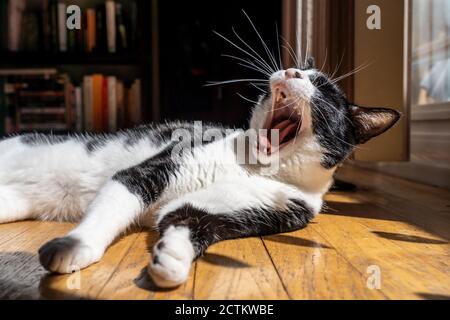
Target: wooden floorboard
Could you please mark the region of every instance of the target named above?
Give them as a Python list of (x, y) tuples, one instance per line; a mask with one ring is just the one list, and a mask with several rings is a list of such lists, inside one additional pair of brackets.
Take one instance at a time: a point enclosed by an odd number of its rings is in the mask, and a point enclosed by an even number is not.
[(194, 299), (287, 299), (288, 296), (270, 257), (265, 248), (264, 244), (260, 238), (251, 238), (222, 242), (210, 247), (206, 255), (197, 261), (196, 278), (194, 292)]
[(169, 290), (159, 290), (149, 279), (146, 269), (150, 259), (147, 248), (151, 248), (156, 242), (158, 238), (156, 232), (141, 232), (138, 236), (133, 245), (128, 251), (114, 272), (106, 285), (102, 289), (97, 298), (104, 299), (173, 299), (193, 299), (193, 293), (195, 263), (192, 267), (189, 279), (185, 284), (175, 289)]
[[(360, 187), (357, 191), (330, 193), (326, 197), (328, 207), (306, 228), (292, 233), (222, 242), (210, 247), (204, 256), (193, 264), (188, 282), (176, 289), (160, 290), (149, 279), (146, 270), (150, 258), (149, 251), (159, 236), (154, 232), (135, 230), (117, 241), (110, 247), (101, 261), (80, 272), (69, 275), (50, 275), (39, 265), (37, 250), (45, 242), (68, 232), (74, 225), (66, 223), (27, 221), (0, 225), (0, 298), (7, 299), (235, 299), (413, 299), (450, 298), (450, 191), (379, 174), (362, 169), (343, 167), (337, 175), (345, 180), (357, 183)], [(381, 278), (379, 289), (370, 289), (368, 285), (374, 268), (378, 268)]]
[[(368, 273), (370, 265), (380, 269), (382, 279), (380, 291), (393, 299), (401, 298), (410, 299), (418, 299), (417, 293), (449, 294), (450, 285), (449, 272), (448, 268), (436, 268), (429, 262), (430, 260), (443, 261), (448, 260), (448, 256), (440, 255), (432, 256), (424, 249), (413, 252), (406, 250), (401, 246), (397, 244), (398, 240), (387, 239), (376, 234), (361, 222), (361, 218), (339, 214), (322, 214), (317, 219), (316, 230), (335, 247), (337, 251), (362, 273)], [(448, 247), (448, 242), (441, 245)]]
[(366, 275), (361, 273), (352, 265), (326, 240), (315, 231), (315, 225), (310, 226), (312, 227), (291, 233), (265, 237), (264, 241), (290, 297), (294, 299), (353, 299), (357, 297), (361, 299), (383, 299), (387, 298), (380, 291), (368, 289), (366, 285)]

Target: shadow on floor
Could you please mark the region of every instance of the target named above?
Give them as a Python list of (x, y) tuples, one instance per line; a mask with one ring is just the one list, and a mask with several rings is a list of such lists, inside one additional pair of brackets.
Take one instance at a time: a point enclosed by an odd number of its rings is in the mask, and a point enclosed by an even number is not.
[(331, 247), (328, 246), (317, 242), (301, 238), (291, 236), (287, 235), (272, 235), (262, 238), (265, 240), (281, 243), (286, 244), (300, 246), (305, 247), (330, 249)]
[(450, 296), (448, 295), (431, 294), (427, 293), (416, 293), (417, 295), (423, 299), (430, 300), (450, 300)]
[(161, 288), (156, 285), (153, 281), (149, 275), (147, 271), (147, 268), (143, 268), (140, 273), (133, 281), (137, 287), (152, 292), (168, 292), (176, 290), (178, 288)]
[(418, 236), (405, 234), (376, 231), (372, 231), (372, 233), (373, 233), (383, 238), (384, 238), (396, 241), (411, 242), (415, 243), (432, 244), (448, 244), (448, 242), (436, 239), (427, 238)]
[(52, 289), (52, 280), (58, 276), (51, 275), (41, 266), (37, 255), (29, 252), (21, 251), (13, 251), (11, 252), (0, 252), (0, 299), (15, 300), (57, 299), (83, 299), (83, 297), (70, 292), (63, 292)]
[(219, 254), (213, 253), (205, 253), (203, 257), (199, 259), (210, 264), (232, 268), (247, 268), (252, 267), (251, 265), (247, 263), (234, 258)]
[[(428, 232), (450, 241), (450, 235), (447, 228), (442, 225), (431, 223), (419, 217), (409, 216), (404, 212), (398, 212), (394, 210), (389, 210), (375, 204), (369, 203), (350, 203), (334, 201), (326, 201), (326, 205), (321, 214), (353, 217), (389, 221), (400, 221), (415, 225)], [(448, 223), (447, 221), (442, 223)]]

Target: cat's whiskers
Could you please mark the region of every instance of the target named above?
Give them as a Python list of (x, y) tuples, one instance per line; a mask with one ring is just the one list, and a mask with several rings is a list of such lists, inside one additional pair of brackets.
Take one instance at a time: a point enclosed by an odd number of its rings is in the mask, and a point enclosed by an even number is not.
[(214, 33), (230, 44), (234, 47), (248, 56), (254, 59), (255, 63), (257, 63), (264, 69), (271, 73), (275, 72), (274, 71), (266, 62), (256, 57), (251, 53), (239, 46), (226, 37), (216, 31), (213, 31)]
[[(327, 126), (330, 133), (331, 134), (333, 134), (333, 130), (331, 128), (328, 121), (320, 109), (320, 108), (315, 107), (313, 104), (311, 104), (312, 108), (318, 111), (325, 122)], [(344, 140), (343, 140), (336, 136), (333, 137), (336, 138), (336, 139), (354, 148), (358, 147), (357, 145), (353, 144), (350, 143)], [(339, 150), (331, 149), (330, 151), (338, 153), (340, 152)], [(331, 147), (330, 145), (329, 147)]]
[(319, 71), (319, 72), (323, 72), (324, 68), (325, 67), (328, 56), (328, 48), (325, 48), (325, 56), (322, 66)]
[[(315, 99), (316, 99), (322, 102), (331, 108), (334, 108), (334, 106), (329, 102), (317, 95), (316, 94)], [(351, 124), (352, 122), (352, 120), (342, 111), (338, 109), (335, 110), (340, 114)]]
[(302, 65), (306, 66), (308, 58), (309, 58), (308, 54), (309, 50), (309, 44), (310, 46), (309, 41), (307, 36), (306, 41), (306, 49), (305, 51), (304, 64)]
[(334, 84), (340, 81), (357, 73), (365, 69), (371, 65), (371, 63), (365, 63), (356, 68), (352, 71), (340, 76), (330, 81)]
[(259, 85), (252, 83), (249, 84), (259, 90), (265, 94), (267, 94), (267, 91), (257, 86)]
[(265, 51), (272, 63), (274, 67), (274, 71), (278, 69), (280, 69), (279, 68), (276, 63), (276, 61), (272, 54), (267, 45), (258, 31), (250, 18), (244, 10), (242, 10), (242, 11), (247, 18), (251, 25), (253, 29), (259, 38), (263, 46)]
[(290, 43), (286, 39), (285, 37), (281, 36), (281, 38), (285, 44), (284, 46), (283, 44), (283, 49), (284, 47), (286, 51), (287, 50), (294, 63), (296, 67), (300, 69), (301, 67), (301, 63), (298, 56)]
[[(294, 143), (295, 143), (298, 135), (301, 128), (302, 123), (303, 119), (303, 118), (302, 119), (297, 125), (296, 132), (294, 139)], [(302, 112), (301, 110), (302, 116), (303, 117), (304, 113), (304, 109), (305, 105), (304, 103), (301, 104)]]
[[(288, 104), (280, 108), (275, 109), (277, 110), (281, 110), (285, 108), (287, 108), (294, 104), (299, 102), (302, 99), (299, 97), (295, 99), (295, 100)], [(267, 111), (265, 111), (265, 113), (269, 113), (273, 111), (271, 110)]]
[(268, 80), (266, 79), (234, 79), (234, 80), (216, 81), (218, 82), (213, 81), (209, 82), (203, 86), (213, 86), (217, 85), (234, 83), (241, 82), (268, 82)]
[(271, 76), (268, 73), (252, 65), (243, 63), (238, 63), (238, 65), (242, 66), (255, 71), (260, 72), (264, 75), (269, 76)]
[(236, 95), (237, 95), (241, 98), (253, 104), (257, 104), (258, 102), (259, 101), (255, 101), (248, 98), (239, 93), (236, 93)]
[(280, 40), (279, 42), (280, 35), (279, 35), (277, 23), (275, 23), (276, 36), (278, 52), (279, 68), (281, 70), (283, 70), (283, 67), (281, 55)]
[(259, 54), (246, 42), (238, 35), (234, 28), (232, 28), (232, 30), (235, 35), (245, 46), (251, 50), (252, 53), (256, 55), (259, 59), (261, 61), (267, 66), (267, 70), (272, 72), (276, 69), (272, 69), (270, 65), (262, 58), (260, 54)]

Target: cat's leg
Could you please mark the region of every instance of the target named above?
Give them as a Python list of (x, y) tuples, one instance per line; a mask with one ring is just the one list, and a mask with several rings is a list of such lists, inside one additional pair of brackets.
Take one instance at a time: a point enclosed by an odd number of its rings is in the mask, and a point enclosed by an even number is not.
[(132, 224), (133, 224), (144, 209), (141, 199), (121, 183), (117, 181), (112, 180), (103, 186), (94, 200), (89, 207), (86, 215), (80, 224), (63, 238), (56, 238), (45, 244), (39, 251), (40, 262), (47, 270), (60, 273), (69, 273), (75, 270), (84, 268), (95, 262), (99, 261), (106, 249), (116, 237)]
[(0, 223), (5, 223), (23, 220), (31, 218), (31, 214), (30, 205), (28, 201), (19, 191), (12, 187), (7, 185), (0, 185)]
[(170, 203), (159, 211), (157, 225), (162, 237), (153, 249), (153, 257), (148, 269), (150, 275), (158, 286), (165, 287), (173, 287), (186, 281), (192, 261), (201, 256), (208, 246), (222, 240), (244, 237), (265, 235), (296, 230), (305, 226), (318, 212), (322, 204), (321, 197), (304, 194), (294, 188), (278, 182), (262, 178), (255, 177), (241, 181), (229, 182), (219, 182), (205, 189), (189, 194)]
[(86, 267), (100, 259), (106, 249), (117, 236), (138, 220), (141, 215), (158, 199), (163, 191), (169, 184), (169, 177), (175, 168), (170, 162), (170, 149), (166, 149), (154, 157), (135, 166), (119, 172), (106, 184), (101, 189), (96, 197), (89, 207), (86, 215), (78, 226), (65, 237), (52, 240), (43, 246), (39, 251), (41, 264), (48, 270), (61, 273), (67, 273), (75, 269)]

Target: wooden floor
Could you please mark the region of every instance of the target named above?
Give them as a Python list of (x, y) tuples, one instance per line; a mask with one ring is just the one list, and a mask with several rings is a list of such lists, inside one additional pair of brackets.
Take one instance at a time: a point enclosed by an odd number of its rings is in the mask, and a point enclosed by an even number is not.
[[(361, 186), (357, 192), (330, 193), (326, 198), (328, 206), (306, 229), (291, 233), (265, 237), (222, 242), (209, 248), (206, 255), (193, 265), (190, 277), (186, 284), (174, 290), (157, 290), (149, 280), (145, 268), (149, 260), (148, 249), (158, 239), (156, 234), (137, 231), (116, 242), (107, 252), (101, 262), (73, 275), (50, 275), (38, 264), (37, 249), (45, 242), (70, 230), (73, 225), (45, 222), (24, 222), (0, 225), (0, 298), (87, 299), (435, 299), (450, 298), (450, 192), (354, 168), (342, 168), (338, 175)], [(369, 289), (377, 283), (381, 288)]]

